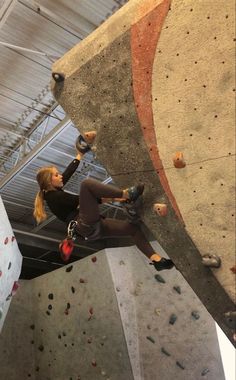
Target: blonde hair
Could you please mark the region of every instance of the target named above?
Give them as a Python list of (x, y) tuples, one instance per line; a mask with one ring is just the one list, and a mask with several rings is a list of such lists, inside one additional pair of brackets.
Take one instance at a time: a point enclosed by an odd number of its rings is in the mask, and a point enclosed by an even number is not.
[(34, 205), (34, 210), (33, 214), (38, 224), (47, 219), (47, 215), (45, 210), (44, 199), (44, 192), (48, 190), (52, 189), (51, 181), (52, 177), (53, 169), (55, 169), (55, 167), (42, 167), (37, 173), (36, 178), (40, 188), (35, 198)]

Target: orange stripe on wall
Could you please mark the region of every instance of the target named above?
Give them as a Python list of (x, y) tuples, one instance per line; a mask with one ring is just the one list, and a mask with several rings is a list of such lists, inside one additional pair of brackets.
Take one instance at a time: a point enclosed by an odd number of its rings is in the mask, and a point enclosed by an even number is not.
[(147, 14), (135, 24), (131, 26), (131, 48), (132, 66), (133, 84), (134, 98), (137, 114), (141, 125), (144, 138), (149, 149), (150, 157), (160, 179), (161, 184), (176, 214), (181, 221), (183, 221), (183, 219), (174, 196), (171, 191), (161, 160), (158, 149), (154, 125), (152, 105), (152, 76), (153, 64), (157, 45), (163, 24), (169, 10), (170, 4), (170, 0), (162, 0), (164, 1)]

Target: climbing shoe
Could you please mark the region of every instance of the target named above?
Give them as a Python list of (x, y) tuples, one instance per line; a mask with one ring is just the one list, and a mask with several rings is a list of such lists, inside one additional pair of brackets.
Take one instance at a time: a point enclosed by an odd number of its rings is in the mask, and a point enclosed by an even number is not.
[(63, 82), (65, 78), (64, 75), (65, 74), (53, 72), (52, 75), (53, 78), (57, 83), (62, 82)]
[(144, 184), (138, 184), (140, 185), (129, 187), (131, 188), (126, 189), (128, 196), (127, 202), (130, 203), (130, 202), (134, 203), (138, 198), (138, 197), (142, 195), (144, 190)]
[(160, 258), (162, 259), (159, 261), (151, 261), (153, 262), (149, 264), (152, 265), (154, 265), (155, 269), (158, 271), (172, 269), (174, 266), (174, 264), (172, 260), (164, 258)]

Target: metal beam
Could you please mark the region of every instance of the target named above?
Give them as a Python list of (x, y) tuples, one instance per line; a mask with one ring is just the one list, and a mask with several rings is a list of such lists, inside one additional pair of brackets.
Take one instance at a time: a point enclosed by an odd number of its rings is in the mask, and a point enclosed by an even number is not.
[(2, 5), (0, 9), (0, 29), (1, 29), (7, 20), (7, 19), (10, 15), (16, 5), (18, 1), (16, 0), (5, 0)]
[(38, 144), (33, 148), (31, 152), (24, 157), (0, 182), (0, 189), (2, 189), (23, 169), (48, 145), (59, 135), (64, 131), (64, 129), (68, 127), (68, 126), (71, 122), (68, 116), (66, 116), (52, 131), (48, 133), (46, 137)]
[[(30, 247), (35, 247), (45, 249), (52, 251), (58, 251), (60, 240), (40, 235), (35, 234), (21, 230), (20, 230), (13, 228), (13, 231), (16, 237), (16, 239), (19, 244), (23, 244)], [(96, 248), (92, 248), (87, 246), (83, 244), (76, 243), (74, 248), (81, 248), (84, 250), (90, 251), (90, 253), (96, 252), (99, 250)], [(78, 254), (75, 256), (81, 257), (85, 257), (85, 255), (83, 254)]]

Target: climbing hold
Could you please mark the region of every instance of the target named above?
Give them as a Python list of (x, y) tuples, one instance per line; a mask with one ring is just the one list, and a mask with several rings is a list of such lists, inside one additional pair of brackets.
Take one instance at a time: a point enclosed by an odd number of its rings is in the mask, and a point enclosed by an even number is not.
[(231, 268), (230, 269), (235, 275), (236, 273), (236, 265)]
[(125, 263), (122, 259), (119, 263), (121, 265), (125, 265)]
[(209, 372), (211, 371), (207, 368), (203, 369), (203, 370), (201, 374), (201, 376), (204, 376)]
[(8, 242), (8, 237), (6, 237), (4, 241), (5, 246)]
[(75, 293), (75, 289), (72, 285), (71, 289), (72, 293)]
[(155, 308), (155, 313), (158, 317), (160, 315), (161, 311), (161, 309)]
[(219, 256), (215, 255), (206, 254), (202, 256), (202, 263), (204, 266), (211, 267), (219, 268), (221, 265), (221, 260)]
[(0, 278), (2, 275), (2, 271), (0, 269)]
[(120, 292), (121, 288), (120, 290), (120, 287), (116, 287), (117, 292)]
[(184, 370), (185, 368), (183, 365), (183, 364), (178, 361), (176, 361), (176, 365), (180, 367), (180, 368)]
[(52, 310), (52, 305), (50, 303), (48, 306), (48, 310)]
[(41, 345), (37, 348), (42, 352), (44, 350), (44, 346), (42, 345)]
[(165, 354), (167, 356), (171, 356), (169, 352), (165, 350), (166, 349), (162, 347), (161, 350), (161, 352)]
[(159, 215), (160, 216), (166, 216), (167, 214), (167, 205), (165, 204), (161, 204), (157, 203), (155, 204), (154, 204), (153, 208), (155, 213)]
[(80, 283), (85, 283), (85, 280), (82, 278), (80, 278), (79, 282), (80, 280)]
[(73, 265), (69, 266), (67, 269), (66, 267), (66, 272), (68, 272), (72, 271), (73, 267)]
[(53, 72), (52, 75), (52, 76), (55, 81), (55, 82), (60, 83), (58, 82), (63, 82), (65, 78), (64, 75), (65, 74)]
[(18, 281), (15, 281), (13, 285), (12, 292), (10, 293), (14, 296), (16, 293), (20, 285)]
[(35, 329), (35, 325), (33, 324), (29, 326), (31, 327), (30, 328), (33, 330)]
[(177, 318), (178, 317), (174, 314), (173, 313), (170, 317), (169, 322), (169, 324), (174, 325), (175, 321), (176, 323)]
[(179, 294), (181, 294), (181, 288), (178, 286), (174, 286), (173, 289)]
[(53, 293), (49, 293), (51, 294), (48, 294), (48, 298), (51, 300), (53, 300)]
[(91, 363), (95, 368), (97, 365), (96, 360), (94, 358)]
[(92, 262), (96, 262), (97, 260), (97, 258), (95, 256), (91, 258)]
[(8, 271), (11, 267), (11, 262), (9, 262), (8, 267)]
[(158, 274), (157, 274), (154, 276), (157, 281), (161, 283), (166, 283), (166, 282), (162, 276)]
[(150, 336), (145, 337), (154, 344), (155, 342), (155, 340)]
[(191, 316), (192, 314), (192, 317), (196, 320), (200, 319), (200, 316), (197, 311), (192, 311)]
[(97, 135), (96, 131), (92, 131), (88, 132), (85, 132), (84, 134), (84, 138), (86, 142), (86, 143), (91, 144), (93, 143), (96, 137), (96, 133)]
[(12, 243), (15, 239), (15, 236), (13, 235), (11, 239)]
[(46, 314), (50, 316), (51, 314), (47, 309)]
[(236, 311), (228, 311), (230, 312), (226, 312), (224, 315), (226, 322), (229, 328), (234, 329), (235, 329), (236, 323)]
[(183, 153), (181, 152), (176, 152), (173, 158), (173, 161), (175, 168), (184, 168), (186, 165), (185, 160), (184, 162)]
[(91, 337), (87, 339), (87, 341), (90, 345), (92, 342), (92, 338)]

